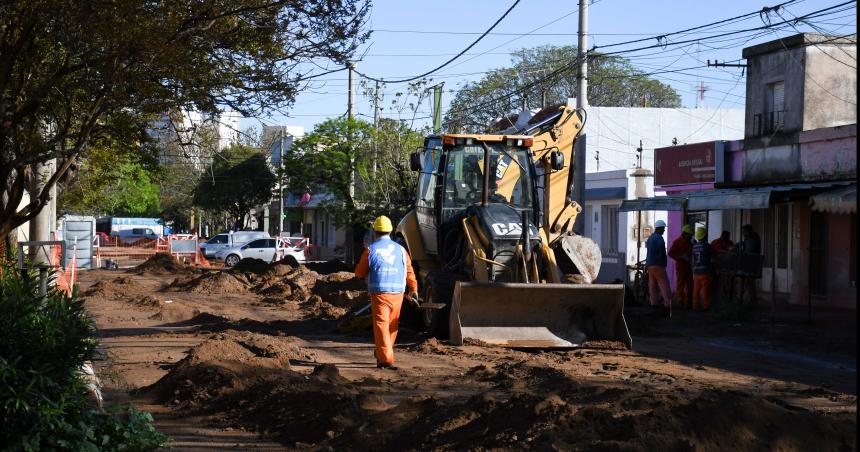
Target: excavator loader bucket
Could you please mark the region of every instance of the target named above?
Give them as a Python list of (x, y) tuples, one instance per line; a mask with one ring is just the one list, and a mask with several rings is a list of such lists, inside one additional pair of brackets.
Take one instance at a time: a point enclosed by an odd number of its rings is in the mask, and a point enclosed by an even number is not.
[(632, 348), (632, 341), (623, 314), (624, 286), (613, 284), (544, 284), (456, 282), (450, 314), (450, 342), (455, 345), (462, 345), (465, 339), (475, 339), (489, 344), (517, 348), (570, 348), (582, 346), (586, 341), (607, 340), (623, 342), (627, 348)]

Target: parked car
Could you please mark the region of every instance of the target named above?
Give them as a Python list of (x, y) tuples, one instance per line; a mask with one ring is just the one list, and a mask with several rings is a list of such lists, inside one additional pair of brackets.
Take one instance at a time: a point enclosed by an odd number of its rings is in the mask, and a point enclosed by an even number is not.
[(281, 258), (288, 256), (291, 256), (295, 258), (297, 262), (302, 263), (306, 262), (306, 250), (304, 246), (300, 243), (296, 244), (291, 244), (287, 242), (283, 242), (283, 246), (279, 246), (281, 249)]
[(283, 251), (283, 242), (274, 238), (265, 238), (253, 240), (243, 245), (236, 246), (225, 249), (216, 254), (216, 259), (223, 259), (227, 267), (231, 267), (239, 263), (242, 259), (249, 258), (253, 258), (260, 259), (266, 262), (273, 262), (278, 255), (278, 251)]
[(237, 231), (233, 232), (219, 233), (200, 245), (200, 248), (205, 258), (218, 258), (220, 252), (230, 248), (242, 245), (256, 239), (265, 239), (270, 238), (269, 234), (263, 231)]
[(119, 243), (126, 245), (132, 245), (148, 240), (156, 240), (159, 236), (150, 228), (134, 228), (123, 230), (111, 234), (115, 237), (119, 237)]

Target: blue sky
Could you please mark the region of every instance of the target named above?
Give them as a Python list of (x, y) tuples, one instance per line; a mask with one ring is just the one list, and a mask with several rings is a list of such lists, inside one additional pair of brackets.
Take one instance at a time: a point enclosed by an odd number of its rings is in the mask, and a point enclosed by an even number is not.
[[(357, 64), (357, 70), (374, 77), (392, 78), (416, 75), (438, 66), (476, 39), (477, 35), (410, 32), (483, 32), (509, 7), (512, 1), (458, 0), (420, 1), (404, 0), (375, 0), (366, 29), (375, 30), (356, 55), (365, 55)], [(436, 82), (444, 81), (443, 112), (459, 86), (465, 82), (481, 79), (481, 72), (510, 65), (509, 51), (527, 47), (576, 44), (578, 25), (577, 1), (522, 0), (519, 4), (494, 30), (496, 34), (487, 36), (465, 55), (431, 77)], [(652, 38), (642, 43), (609, 48), (605, 50), (619, 50), (656, 44), (656, 36), (736, 16), (777, 4), (779, 0), (674, 1), (596, 0), (589, 7), (589, 48), (640, 38)], [(624, 55), (643, 71), (672, 70), (704, 65), (706, 60), (730, 61), (741, 59), (741, 48), (798, 33), (793, 27), (786, 25), (778, 30), (760, 32), (758, 36), (748, 33), (694, 43), (640, 51)], [(241, 121), (242, 128), (270, 124), (303, 126), (308, 132), (320, 121), (344, 114), (347, 107), (347, 80), (345, 71), (322, 77), (298, 97), (294, 106), (283, 114), (264, 118), (246, 118)], [(745, 85), (740, 68), (701, 68), (677, 73), (660, 74), (653, 77), (672, 85), (681, 94), (684, 107), (696, 107), (698, 102), (696, 88), (703, 81), (705, 88), (703, 107), (743, 108)], [(842, 35), (856, 32), (856, 4), (847, 9), (813, 21), (819, 30)], [(670, 42), (706, 37), (714, 34), (763, 26), (762, 18), (755, 15), (748, 19), (716, 27), (708, 32), (669, 37)], [(838, 4), (841, 0), (798, 0), (779, 11), (786, 20)], [(372, 99), (362, 95), (359, 88), (356, 95), (356, 112), (368, 121), (372, 116)], [(382, 95), (389, 101), (405, 84), (385, 84)], [(418, 117), (430, 116), (430, 104), (428, 100), (419, 107)], [(801, 23), (795, 25), (801, 31), (814, 31), (809, 25)], [(383, 111), (381, 115), (397, 117), (394, 111)], [(771, 13), (772, 22), (782, 21), (777, 15)], [(534, 32), (527, 36), (509, 35)], [(416, 120), (416, 125), (430, 121)]]

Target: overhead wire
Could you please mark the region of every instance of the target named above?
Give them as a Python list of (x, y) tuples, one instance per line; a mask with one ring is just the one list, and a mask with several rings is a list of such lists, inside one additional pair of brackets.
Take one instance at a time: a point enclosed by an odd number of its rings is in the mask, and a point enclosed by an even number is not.
[(380, 78), (372, 77), (353, 69), (354, 72), (369, 80), (382, 82), (385, 83), (404, 83), (420, 79), (436, 72), (452, 63), (481, 41), (490, 32), (519, 4), (520, 0), (515, 0), (511, 6), (483, 33), (479, 37), (463, 50), (445, 62), (435, 68), (416, 76), (393, 80), (387, 80)]

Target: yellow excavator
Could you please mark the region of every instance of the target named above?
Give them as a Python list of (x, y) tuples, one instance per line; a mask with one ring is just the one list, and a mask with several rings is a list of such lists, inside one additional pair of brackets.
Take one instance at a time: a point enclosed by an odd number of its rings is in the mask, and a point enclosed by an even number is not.
[(490, 344), (518, 348), (565, 348), (582, 346), (590, 341), (609, 340), (623, 342), (628, 348), (633, 345), (623, 314), (624, 285), (594, 284), (602, 257), (598, 244), (571, 231), (581, 207), (571, 199), (573, 182), (572, 159), (573, 145), (585, 122), (581, 112), (567, 106), (540, 111), (521, 127), (496, 134), (447, 134), (426, 137), (423, 150), (410, 155), (410, 168), (420, 173), (416, 207), (399, 222), (394, 236), (409, 252), (419, 280), (421, 304), (418, 310), (424, 327), (438, 337), (449, 339), (454, 346), (470, 339)]

